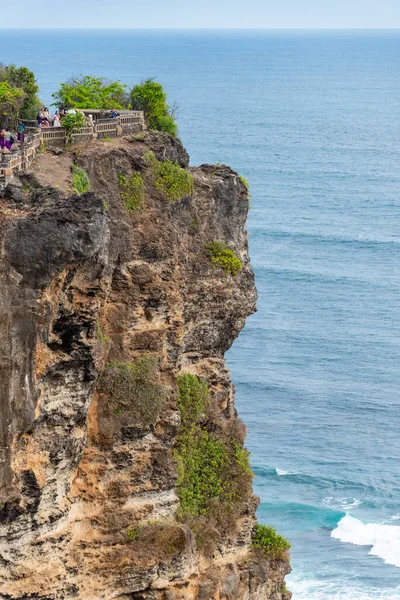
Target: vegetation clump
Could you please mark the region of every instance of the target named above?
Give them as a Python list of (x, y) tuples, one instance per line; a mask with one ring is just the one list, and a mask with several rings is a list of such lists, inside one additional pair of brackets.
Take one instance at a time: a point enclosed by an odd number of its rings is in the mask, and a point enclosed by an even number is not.
[(232, 250), (222, 243), (217, 241), (206, 245), (206, 249), (210, 259), (214, 267), (221, 267), (227, 275), (236, 276), (242, 271), (242, 263)]
[(154, 560), (155, 556), (159, 561), (169, 560), (184, 551), (186, 547), (186, 537), (185, 532), (181, 525), (174, 522), (162, 521), (149, 522), (129, 528), (127, 532), (128, 538), (132, 544), (133, 549), (137, 552), (139, 562), (147, 563), (148, 560)]
[(247, 179), (243, 176), (240, 176), (239, 178), (241, 182), (245, 187), (248, 193), (249, 193), (249, 183)]
[(144, 111), (145, 117), (147, 121), (149, 129), (163, 131), (173, 136), (177, 136), (177, 125), (173, 114), (176, 109), (170, 107), (167, 101), (167, 96), (161, 84), (151, 79), (146, 79), (140, 84), (133, 87), (131, 94), (131, 106), (133, 110), (139, 110)]
[(121, 173), (118, 173), (118, 185), (119, 183), (121, 197), (128, 212), (143, 209), (145, 206), (145, 184), (142, 175), (138, 172), (134, 172), (132, 176), (128, 178)]
[(254, 549), (261, 551), (267, 554), (272, 558), (277, 559), (283, 559), (287, 557), (288, 550), (291, 548), (291, 545), (283, 536), (279, 535), (273, 527), (259, 524), (255, 524), (253, 531), (252, 545)]
[(82, 168), (77, 165), (73, 165), (72, 168), (73, 177), (72, 178), (72, 187), (75, 192), (79, 195), (81, 195), (87, 192), (91, 189), (91, 185), (87, 173)]
[(156, 423), (165, 399), (165, 390), (158, 380), (158, 359), (150, 355), (142, 355), (134, 363), (112, 362), (108, 364), (101, 378), (100, 387), (101, 391), (109, 395), (111, 400), (115, 403), (115, 409), (118, 414), (128, 411), (133, 414), (137, 425), (147, 427)]
[(126, 86), (117, 81), (110, 81), (106, 79), (86, 75), (79, 77), (74, 77), (65, 83), (61, 83), (60, 89), (53, 94), (54, 104), (58, 106), (63, 106), (82, 109), (100, 109), (109, 110), (114, 108), (119, 109), (126, 108), (128, 103), (128, 98)]
[(1, 124), (9, 124), (18, 117), (25, 119), (35, 119), (40, 107), (40, 101), (38, 96), (39, 88), (36, 82), (34, 73), (25, 67), (17, 67), (14, 65), (6, 65), (0, 64), (0, 116)]
[[(178, 406), (181, 416), (181, 430), (176, 443), (175, 454), (178, 465), (178, 493), (180, 501), (179, 517), (184, 521), (189, 522), (194, 531), (204, 536), (208, 536), (210, 525), (216, 527), (219, 533), (226, 533), (240, 513), (250, 492), (252, 475), (249, 465), (249, 453), (241, 447), (237, 441), (218, 429), (218, 423), (210, 419), (208, 386), (194, 375), (184, 374), (178, 378)], [(204, 527), (204, 517), (208, 517), (208, 534)]]
[(153, 152), (150, 151), (145, 154), (145, 161), (151, 166), (153, 171), (155, 188), (170, 202), (174, 202), (186, 196), (191, 196), (193, 192), (193, 176), (176, 162), (168, 160), (162, 161), (158, 161)]

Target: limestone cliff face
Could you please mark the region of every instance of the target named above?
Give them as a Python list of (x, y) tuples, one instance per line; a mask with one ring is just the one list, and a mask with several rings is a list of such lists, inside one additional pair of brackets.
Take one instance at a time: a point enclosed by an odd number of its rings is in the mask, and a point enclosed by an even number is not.
[[(284, 600), (291, 596), (284, 591), (284, 577), (289, 569), (287, 561), (255, 556), (251, 549), (251, 533), (257, 501), (250, 490), (229, 530), (220, 531), (214, 523), (206, 534), (215, 542), (206, 552), (192, 521), (182, 517), (177, 484), (179, 476), (175, 451), (181, 428), (181, 414), (178, 408), (177, 376), (187, 372), (208, 385), (213, 427), (242, 447), (244, 432), (234, 407), (234, 391), (223, 357), (255, 308), (256, 292), (248, 254), (246, 223), (248, 206), (246, 190), (236, 173), (227, 167), (206, 165), (188, 169), (188, 156), (178, 141), (163, 135), (146, 134), (140, 138), (93, 145), (59, 157), (46, 153), (39, 158), (34, 176), (25, 175), (8, 186), (0, 203), (0, 599), (163, 600), (199, 599)], [(163, 404), (152, 418), (144, 419), (139, 407), (114, 404), (103, 382), (109, 365), (133, 365), (144, 357), (152, 357), (154, 383), (163, 391)], [(155, 184), (147, 157), (150, 149), (158, 161), (175, 160), (194, 177), (193, 194), (170, 203)], [(243, 263), (243, 270), (233, 277), (211, 263), (206, 245), (218, 240), (233, 250)], [(133, 172), (142, 174), (145, 200), (140, 210), (128, 211), (121, 193), (121, 177), (129, 178)], [(74, 160), (88, 173), (92, 191), (78, 197), (68, 190), (68, 178), (56, 179), (61, 171), (68, 174)], [(204, 414), (201, 427), (210, 427)], [(47, 170), (55, 176), (50, 186)]]

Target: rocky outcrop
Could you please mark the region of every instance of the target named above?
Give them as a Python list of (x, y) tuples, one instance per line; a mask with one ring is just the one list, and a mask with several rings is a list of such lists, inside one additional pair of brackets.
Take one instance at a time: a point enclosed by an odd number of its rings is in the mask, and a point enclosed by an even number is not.
[[(246, 222), (248, 208), (247, 191), (237, 174), (224, 165), (188, 168), (189, 157), (179, 142), (161, 134), (146, 134), (112, 144), (100, 142), (61, 157), (51, 156), (56, 174), (58, 161), (76, 163), (88, 173), (92, 190), (80, 196), (27, 174), (10, 184), (0, 202), (0, 371), (0, 595), (1, 599), (162, 600), (198, 599), (285, 600), (284, 576), (289, 570), (287, 559), (272, 559), (251, 551), (251, 536), (257, 500), (245, 486), (228, 528), (207, 520), (209, 513), (190, 517), (182, 511), (178, 449), (183, 417), (179, 408), (177, 377), (186, 372), (208, 387), (207, 412), (199, 417), (199, 428), (208, 439), (226, 439), (243, 458), (244, 429), (234, 408), (234, 391), (223, 357), (255, 308), (256, 292), (248, 254)], [(171, 202), (154, 174), (154, 165), (175, 160), (192, 178), (193, 192)], [(210, 259), (209, 245), (218, 241), (234, 252), (244, 266), (236, 276)], [(210, 544), (202, 544), (200, 523)], [(45, 153), (37, 160), (51, 161)]]

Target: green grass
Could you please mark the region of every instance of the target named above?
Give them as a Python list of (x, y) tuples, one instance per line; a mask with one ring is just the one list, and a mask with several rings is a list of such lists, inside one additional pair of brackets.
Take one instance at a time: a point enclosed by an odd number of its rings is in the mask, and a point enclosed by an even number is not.
[(81, 195), (91, 190), (91, 185), (87, 173), (82, 168), (77, 165), (73, 165), (72, 170), (73, 175), (72, 180), (72, 187), (76, 194)]
[(206, 249), (210, 259), (214, 267), (221, 267), (225, 273), (225, 274), (235, 276), (241, 272), (242, 268), (242, 263), (232, 250), (222, 243), (217, 241), (206, 245)]
[(147, 163), (151, 168), (154, 176), (154, 186), (168, 201), (172, 203), (184, 197), (193, 195), (193, 184), (194, 186), (193, 176), (176, 162), (168, 160), (162, 161), (158, 161), (153, 152), (149, 151), (144, 156)]
[(291, 545), (283, 536), (279, 535), (273, 527), (264, 525), (256, 524), (253, 530), (253, 536), (252, 545), (254, 549), (259, 550), (265, 553), (270, 557), (276, 559), (282, 559), (286, 558)]
[(118, 173), (118, 182), (122, 199), (128, 212), (141, 210), (141, 209), (145, 208), (145, 183), (142, 175), (138, 172), (134, 172), (131, 177), (127, 177), (121, 173)]

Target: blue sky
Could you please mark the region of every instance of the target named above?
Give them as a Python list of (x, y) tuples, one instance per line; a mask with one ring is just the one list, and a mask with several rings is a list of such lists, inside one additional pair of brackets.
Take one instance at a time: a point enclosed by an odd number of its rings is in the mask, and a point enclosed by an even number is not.
[(68, 0), (58, 3), (52, 3), (47, 0), (0, 0), (0, 28), (16, 28), (95, 27), (106, 28), (110, 27), (135, 28), (400, 28), (400, 0)]

